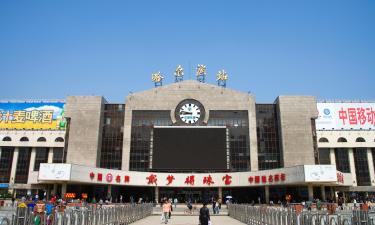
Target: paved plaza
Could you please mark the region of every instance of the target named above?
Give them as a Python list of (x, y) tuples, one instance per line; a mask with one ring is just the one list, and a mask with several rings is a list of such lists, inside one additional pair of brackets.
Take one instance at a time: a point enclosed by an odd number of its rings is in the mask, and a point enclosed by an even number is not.
[[(199, 224), (199, 221), (198, 216), (172, 216), (172, 217), (168, 222), (168, 224), (173, 225), (195, 225)], [(211, 216), (211, 220), (213, 225), (243, 225), (246, 223), (243, 223), (228, 216)], [(133, 223), (135, 225), (151, 225), (162, 224), (160, 215), (153, 215)]]

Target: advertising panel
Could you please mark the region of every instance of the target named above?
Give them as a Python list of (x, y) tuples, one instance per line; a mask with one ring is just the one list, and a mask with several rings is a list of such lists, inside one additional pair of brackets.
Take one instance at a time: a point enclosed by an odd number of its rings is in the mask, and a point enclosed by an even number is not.
[(71, 166), (70, 164), (51, 164), (43, 163), (39, 165), (41, 166), (40, 167), (38, 176), (38, 180), (57, 180), (66, 181), (70, 180)]
[(43, 130), (65, 130), (66, 125), (66, 121), (64, 117), (64, 107), (65, 103), (59, 102), (31, 102), (27, 103), (9, 102), (0, 102), (0, 129), (24, 129), (28, 130), (32, 129)]
[(375, 129), (375, 103), (318, 103), (317, 106), (319, 113), (318, 119), (316, 121), (316, 130), (330, 130), (334, 129), (345, 130), (349, 130), (353, 129), (360, 130), (358, 129), (367, 130), (371, 130)]
[(304, 165), (305, 177), (305, 181), (308, 182), (336, 182), (337, 180), (336, 168), (335, 165)]

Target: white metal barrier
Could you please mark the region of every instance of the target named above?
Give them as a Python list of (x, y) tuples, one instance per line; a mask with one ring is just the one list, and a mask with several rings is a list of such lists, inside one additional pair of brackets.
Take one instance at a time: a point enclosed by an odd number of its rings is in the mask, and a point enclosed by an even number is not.
[(93, 207), (77, 209), (67, 209), (63, 212), (55, 212), (50, 214), (50, 215), (34, 213), (31, 209), (25, 208), (18, 208), (11, 221), (9, 218), (0, 218), (0, 225), (126, 225), (151, 215), (153, 206), (151, 203), (145, 203), (147, 204), (107, 206), (97, 209)]
[(249, 225), (375, 225), (375, 211), (363, 211), (359, 210), (345, 211), (341, 211), (337, 213), (330, 214), (326, 211), (307, 211), (297, 212), (291, 208), (287, 208), (264, 206), (256, 206), (246, 205), (230, 204), (228, 207), (229, 216)]

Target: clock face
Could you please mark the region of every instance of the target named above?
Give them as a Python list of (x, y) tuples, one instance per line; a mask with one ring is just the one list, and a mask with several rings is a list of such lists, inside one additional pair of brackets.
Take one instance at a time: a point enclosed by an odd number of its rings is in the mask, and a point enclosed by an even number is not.
[(187, 103), (183, 105), (182, 105), (179, 110), (179, 116), (182, 121), (187, 124), (192, 124), (196, 123), (199, 119), (201, 115), (201, 111), (200, 107), (193, 103)]

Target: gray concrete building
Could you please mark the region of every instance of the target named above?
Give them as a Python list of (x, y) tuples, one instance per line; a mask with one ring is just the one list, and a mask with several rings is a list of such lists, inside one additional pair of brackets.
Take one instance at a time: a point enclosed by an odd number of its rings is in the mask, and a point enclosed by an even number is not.
[[(292, 195), (295, 201), (317, 198), (324, 199), (336, 199), (351, 191), (370, 194), (374, 186), (374, 130), (370, 129), (359, 131), (341, 129), (335, 132), (316, 127), (316, 121), (320, 120), (319, 104), (314, 96), (280, 96), (272, 103), (264, 104), (257, 103), (254, 95), (193, 80), (186, 80), (127, 95), (123, 103), (109, 103), (101, 96), (68, 96), (59, 112), (63, 116), (57, 117), (53, 107), (49, 111), (42, 107), (38, 113), (25, 109), (23, 114), (11, 109), (12, 103), (4, 102), (15, 119), (18, 114), (26, 115), (20, 123), (0, 121), (0, 187), (18, 196), (40, 192), (48, 195), (74, 193), (79, 197), (83, 192), (90, 198), (110, 198), (117, 202), (121, 194), (124, 201), (141, 198), (148, 201), (158, 201), (162, 197), (175, 197), (182, 201), (190, 200), (203, 201), (212, 198), (223, 198), (230, 195), (239, 202), (250, 202), (260, 197), (263, 202), (284, 200), (286, 195)], [(338, 148), (347, 147), (348, 164), (337, 166)], [(338, 142), (333, 140), (342, 137), (352, 140), (358, 134), (366, 142)], [(363, 162), (362, 155), (366, 155), (367, 172), (362, 173), (363, 167), (356, 166), (355, 162)], [(56, 129), (46, 126), (54, 123), (64, 124)], [(39, 120), (30, 120), (30, 114), (40, 115)], [(367, 150), (352, 150), (359, 147)], [(359, 184), (356, 174), (361, 177)], [(33, 127), (40, 123), (40, 128)]]

